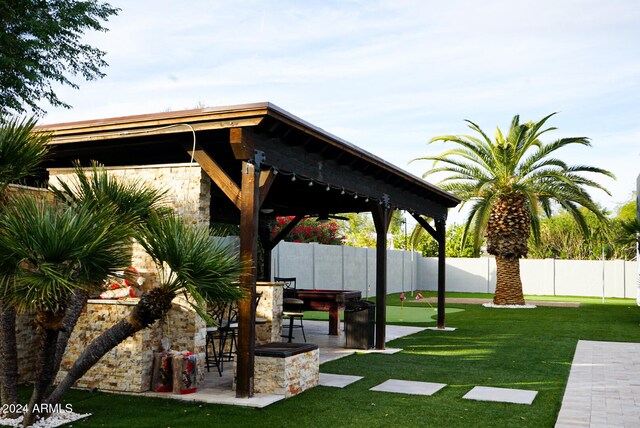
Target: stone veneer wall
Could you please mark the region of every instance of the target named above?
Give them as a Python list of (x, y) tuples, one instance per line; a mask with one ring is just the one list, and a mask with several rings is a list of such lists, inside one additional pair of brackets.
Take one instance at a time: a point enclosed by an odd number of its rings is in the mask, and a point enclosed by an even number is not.
[[(167, 336), (173, 350), (194, 352), (198, 357), (198, 381), (202, 382), (204, 375), (204, 322), (195, 312), (175, 303), (165, 321), (156, 323), (151, 327), (142, 330), (127, 339), (108, 353), (76, 383), (76, 387), (115, 391), (142, 392), (150, 389), (153, 364), (153, 353), (162, 349), (161, 338)], [(71, 337), (58, 374), (58, 381), (62, 379), (80, 354), (90, 342), (118, 321), (128, 315), (138, 301), (133, 300), (89, 300), (86, 310), (81, 316)]]
[[(137, 181), (158, 189), (167, 191), (165, 195), (165, 203), (187, 223), (203, 225), (208, 227), (210, 223), (211, 180), (197, 163), (191, 164), (175, 164), (125, 167), (107, 167), (108, 174), (122, 182), (128, 182)], [(138, 244), (133, 245), (132, 266), (142, 272), (151, 272), (155, 270), (155, 266), (150, 258)], [(59, 182), (73, 182), (76, 171), (72, 168), (63, 168), (59, 169), (49, 169), (50, 185), (57, 186)]]

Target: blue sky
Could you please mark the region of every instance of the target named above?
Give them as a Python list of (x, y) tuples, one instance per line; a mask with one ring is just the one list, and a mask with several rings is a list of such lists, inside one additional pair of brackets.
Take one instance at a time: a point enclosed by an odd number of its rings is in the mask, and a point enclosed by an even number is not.
[(433, 135), (468, 132), (464, 119), (471, 119), (492, 135), (496, 126), (506, 129), (515, 113), (524, 121), (538, 120), (550, 112), (560, 112), (549, 123), (559, 129), (547, 135), (551, 139), (569, 136), (589, 136), (594, 147), (566, 150), (561, 157), (570, 163), (595, 165), (614, 172), (619, 180), (599, 179), (614, 195), (593, 191), (594, 199), (611, 210), (631, 197), (640, 168), (640, 24), (640, 3), (634, 0), (586, 1), (570, 0), (501, 1), (361, 0), (209, 0), (158, 1), (110, 0), (123, 10), (106, 24), (109, 33), (88, 34), (85, 41), (107, 51), (107, 77), (97, 82), (80, 82), (80, 89), (59, 88), (58, 95), (75, 107), (71, 111), (43, 106), (50, 112), (40, 123), (53, 123), (191, 108), (200, 104), (214, 106), (269, 101), (299, 117), (420, 176), (431, 164), (425, 162), (407, 163), (413, 158), (445, 151), (445, 144), (426, 144)]

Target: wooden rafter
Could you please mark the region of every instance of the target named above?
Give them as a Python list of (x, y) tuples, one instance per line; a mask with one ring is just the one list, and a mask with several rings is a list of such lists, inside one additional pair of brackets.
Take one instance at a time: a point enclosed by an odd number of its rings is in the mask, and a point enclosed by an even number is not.
[(189, 154), (193, 156), (203, 170), (231, 201), (239, 210), (241, 206), (241, 194), (240, 189), (238, 186), (229, 176), (202, 147), (197, 144), (196, 143), (194, 152), (192, 146), (188, 145), (187, 150)]

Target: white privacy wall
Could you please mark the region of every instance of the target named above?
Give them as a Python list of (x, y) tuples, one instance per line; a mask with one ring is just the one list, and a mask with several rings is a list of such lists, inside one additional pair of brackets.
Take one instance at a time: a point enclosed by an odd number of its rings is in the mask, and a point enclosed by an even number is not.
[[(274, 276), (296, 277), (298, 288), (360, 290), (365, 297), (375, 295), (375, 249), (368, 249), (343, 246), (281, 242), (274, 250), (272, 271)], [(637, 263), (619, 260), (609, 261), (592, 261), (540, 259), (524, 259), (520, 262), (524, 293), (532, 295), (599, 296), (637, 298)], [(389, 250), (387, 268), (387, 293), (410, 292), (416, 290), (437, 290), (437, 258), (424, 258), (418, 253)], [(446, 287), (448, 291), (493, 293), (495, 289), (496, 267), (493, 257), (477, 258), (446, 258)]]

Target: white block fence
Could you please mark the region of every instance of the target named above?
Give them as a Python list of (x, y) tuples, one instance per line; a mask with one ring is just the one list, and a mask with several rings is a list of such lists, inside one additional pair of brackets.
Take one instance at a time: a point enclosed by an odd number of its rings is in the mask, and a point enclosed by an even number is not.
[[(272, 271), (274, 276), (296, 276), (298, 288), (360, 290), (363, 296), (375, 296), (375, 249), (282, 242), (272, 252)], [(598, 296), (628, 298), (636, 298), (638, 286), (638, 271), (637, 262), (626, 262), (621, 260), (605, 261), (560, 260), (550, 259), (521, 259), (521, 271), (524, 293), (529, 295)], [(437, 258), (423, 258), (419, 253), (394, 250), (388, 250), (387, 293), (417, 290), (437, 290)], [(495, 288), (496, 267), (494, 258), (485, 257), (481, 258), (446, 258), (446, 291), (494, 293)]]

